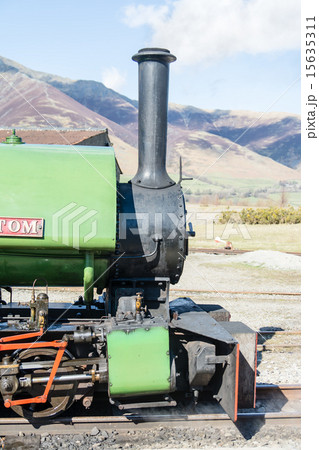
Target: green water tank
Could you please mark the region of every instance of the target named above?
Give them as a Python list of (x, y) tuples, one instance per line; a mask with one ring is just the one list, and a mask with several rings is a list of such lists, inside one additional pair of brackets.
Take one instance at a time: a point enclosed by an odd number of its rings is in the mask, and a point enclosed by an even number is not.
[(115, 249), (116, 231), (116, 190), (117, 176), (116, 161), (113, 149), (108, 147), (57, 145), (30, 145), (10, 140), (0, 146), (0, 285), (13, 286), (31, 286), (35, 278), (44, 278), (50, 286), (82, 286), (83, 282), (88, 287), (94, 280), (94, 286), (102, 288), (107, 284), (112, 255)]

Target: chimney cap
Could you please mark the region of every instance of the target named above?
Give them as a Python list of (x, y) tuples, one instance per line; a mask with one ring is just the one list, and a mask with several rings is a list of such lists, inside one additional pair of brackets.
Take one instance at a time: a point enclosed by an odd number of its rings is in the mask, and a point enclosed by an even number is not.
[(169, 63), (176, 61), (177, 58), (172, 54), (171, 54), (169, 50), (161, 48), (143, 48), (138, 51), (138, 53), (133, 56), (132, 59), (137, 62), (149, 60), (159, 61)]

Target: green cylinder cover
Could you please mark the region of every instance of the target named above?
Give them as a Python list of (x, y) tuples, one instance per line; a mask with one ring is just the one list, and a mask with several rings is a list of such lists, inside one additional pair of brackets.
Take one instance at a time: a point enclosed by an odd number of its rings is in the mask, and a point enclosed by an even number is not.
[(99, 279), (95, 286), (105, 286), (111, 254), (114, 252), (116, 235), (116, 162), (113, 149), (109, 147), (41, 145), (28, 145), (0, 144), (0, 161), (1, 165), (0, 192), (0, 285), (18, 286), (31, 284), (35, 278), (45, 278), (51, 286), (82, 286), (88, 253), (94, 273), (94, 279)]
[(169, 332), (167, 328), (159, 326), (154, 327), (134, 329), (127, 332), (124, 330), (115, 330), (110, 332), (107, 336), (108, 370), (109, 372), (109, 392), (111, 397), (131, 396), (147, 394), (166, 393), (170, 391), (170, 366), (169, 343)]

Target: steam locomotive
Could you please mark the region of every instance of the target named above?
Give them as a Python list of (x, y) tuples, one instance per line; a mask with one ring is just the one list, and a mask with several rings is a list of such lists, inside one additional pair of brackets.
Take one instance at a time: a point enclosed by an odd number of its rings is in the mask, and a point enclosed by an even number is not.
[[(197, 399), (203, 393), (218, 402), (235, 422), (238, 408), (255, 406), (256, 333), (242, 323), (229, 321), (230, 314), (219, 305), (197, 305), (189, 298), (179, 298), (169, 302), (169, 286), (179, 281), (188, 252), (188, 239), (195, 233), (186, 222), (185, 201), (182, 190), (182, 170), (178, 182), (171, 179), (166, 170), (166, 150), (169, 64), (177, 59), (166, 49), (144, 48), (132, 57), (139, 67), (139, 106), (138, 169), (136, 175), (127, 183), (120, 180), (121, 173), (112, 147), (75, 147), (67, 145), (27, 145), (15, 133), (0, 145), (1, 174), (0, 185), (0, 286), (9, 292), (10, 300), (0, 300), (0, 391), (5, 407), (30, 420), (48, 420), (66, 410), (76, 401), (81, 401), (87, 409), (91, 406), (94, 392), (99, 391), (106, 401), (122, 410), (154, 406), (174, 406), (180, 392)], [(49, 302), (50, 287), (83, 286), (83, 296), (72, 303)], [(14, 302), (12, 286), (29, 288), (22, 301)]]

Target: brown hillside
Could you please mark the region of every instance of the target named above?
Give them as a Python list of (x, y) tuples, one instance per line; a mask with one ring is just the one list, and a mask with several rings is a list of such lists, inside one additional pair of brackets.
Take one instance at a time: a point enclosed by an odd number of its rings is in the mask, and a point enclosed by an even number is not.
[[(204, 177), (212, 179), (215, 175), (236, 178), (255, 178), (270, 179), (274, 181), (300, 179), (299, 172), (275, 161), (266, 155), (259, 154), (252, 149), (254, 143), (263, 141), (264, 145), (267, 140), (274, 144), (279, 137), (288, 137), (297, 131), (298, 119), (284, 115), (268, 113), (257, 121), (259, 113), (223, 111), (204, 111), (196, 108), (170, 105), (170, 123), (168, 133), (168, 170), (174, 173), (178, 172), (179, 156), (183, 158), (184, 173), (195, 178)], [(134, 174), (137, 166), (137, 130), (136, 115), (131, 123), (124, 126), (98, 114), (54, 87), (38, 79), (30, 78), (27, 74), (16, 71), (0, 72), (0, 88), (2, 95), (0, 101), (0, 128), (47, 128), (58, 129), (94, 129), (108, 128), (110, 138), (114, 145), (118, 160), (124, 174)], [(246, 142), (242, 139), (235, 142), (239, 132), (248, 129), (245, 135)], [(248, 134), (254, 126), (255, 134)], [(257, 124), (262, 129), (258, 130)]]

